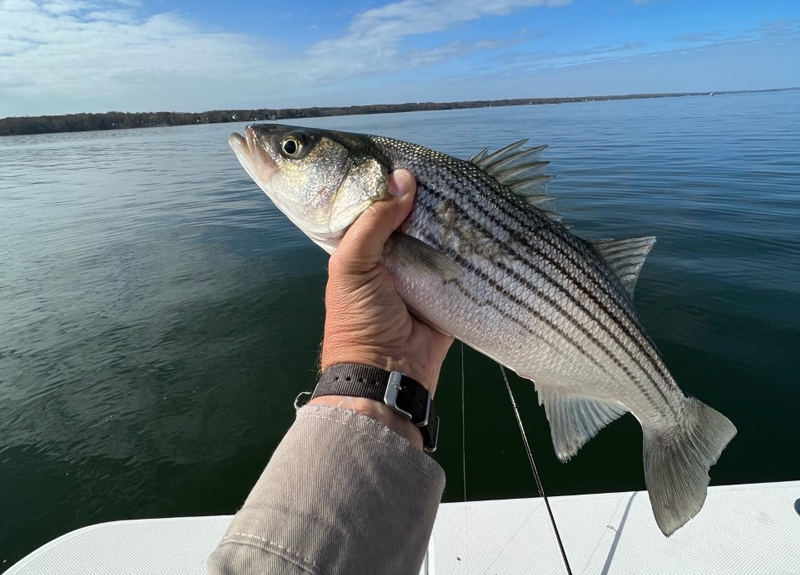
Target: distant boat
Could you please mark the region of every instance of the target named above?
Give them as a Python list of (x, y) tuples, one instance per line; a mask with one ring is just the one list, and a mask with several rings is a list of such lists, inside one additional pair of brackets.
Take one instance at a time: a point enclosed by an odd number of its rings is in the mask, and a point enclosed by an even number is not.
[(713, 96), (715, 95), (712, 91), (711, 93), (710, 91), (709, 96)]

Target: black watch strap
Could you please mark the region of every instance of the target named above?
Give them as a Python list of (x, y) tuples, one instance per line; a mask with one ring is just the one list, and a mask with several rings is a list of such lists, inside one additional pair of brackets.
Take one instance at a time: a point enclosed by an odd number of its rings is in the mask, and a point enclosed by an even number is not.
[(314, 392), (312, 398), (327, 395), (333, 395), (362, 397), (382, 402), (399, 414), (408, 419), (419, 428), (423, 438), (423, 445), (426, 452), (432, 453), (437, 447), (439, 420), (435, 413), (433, 401), (429, 393), (422, 384), (398, 371), (389, 372), (380, 368), (358, 364), (343, 363), (330, 366), (322, 374)]

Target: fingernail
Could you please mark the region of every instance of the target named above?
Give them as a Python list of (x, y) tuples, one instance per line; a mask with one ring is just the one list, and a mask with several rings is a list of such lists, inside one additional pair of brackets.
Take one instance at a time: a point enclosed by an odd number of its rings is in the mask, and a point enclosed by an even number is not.
[(391, 175), (389, 181), (389, 193), (393, 196), (399, 197), (408, 194), (411, 190), (413, 186), (413, 176), (407, 170), (398, 170)]

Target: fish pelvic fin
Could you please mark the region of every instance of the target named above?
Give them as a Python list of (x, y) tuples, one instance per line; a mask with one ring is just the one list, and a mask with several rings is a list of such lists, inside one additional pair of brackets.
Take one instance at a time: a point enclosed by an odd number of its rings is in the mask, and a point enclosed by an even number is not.
[(652, 236), (643, 236), (619, 239), (588, 240), (589, 245), (603, 260), (620, 280), (631, 298), (633, 298), (635, 287), (645, 260), (657, 239)]
[(681, 424), (664, 429), (657, 429), (644, 425), (644, 462), (645, 480), (656, 522), (664, 535), (669, 536), (691, 519), (700, 511), (705, 501), (709, 479), (708, 471), (715, 464), (724, 448), (736, 434), (736, 428), (725, 416), (696, 399), (688, 397), (684, 406), (685, 417)]
[(567, 461), (590, 439), (601, 429), (628, 411), (620, 403), (600, 400), (595, 398), (567, 393), (557, 387), (537, 386), (540, 404), (544, 405), (546, 415), (550, 424), (551, 436), (557, 457), (563, 462)]

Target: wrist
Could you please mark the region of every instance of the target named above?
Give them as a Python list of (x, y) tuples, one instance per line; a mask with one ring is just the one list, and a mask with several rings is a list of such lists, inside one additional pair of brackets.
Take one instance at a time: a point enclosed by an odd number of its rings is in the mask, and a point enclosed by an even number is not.
[(336, 364), (345, 363), (360, 364), (379, 368), (389, 372), (398, 371), (416, 380), (428, 390), (432, 398), (434, 397), (439, 377), (440, 366), (437, 365), (433, 368), (422, 366), (418, 362), (402, 356), (371, 349), (365, 346), (355, 349), (351, 346), (337, 346), (335, 342), (323, 348), (321, 363), (321, 371), (325, 371), (329, 367)]
[(388, 427), (393, 431), (407, 440), (419, 449), (423, 451), (423, 442), (422, 435), (418, 427), (381, 402), (362, 397), (325, 395), (313, 399), (306, 405), (316, 405), (336, 407), (353, 411), (371, 418)]

